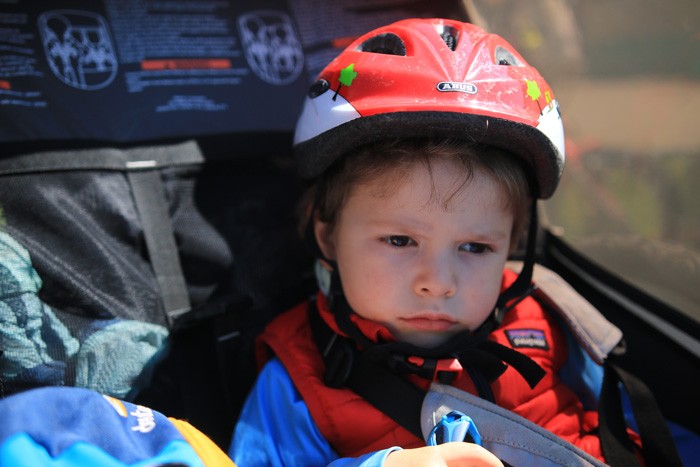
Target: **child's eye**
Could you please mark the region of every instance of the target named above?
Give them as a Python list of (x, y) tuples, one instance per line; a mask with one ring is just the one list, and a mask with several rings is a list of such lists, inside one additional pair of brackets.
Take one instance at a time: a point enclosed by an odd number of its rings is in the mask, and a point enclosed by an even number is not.
[(483, 254), (491, 249), (485, 244), (479, 243), (466, 243), (460, 246), (461, 250), (469, 253), (478, 254)]
[(392, 235), (384, 238), (384, 241), (392, 246), (397, 247), (405, 247), (414, 244), (413, 240), (410, 237), (402, 235)]

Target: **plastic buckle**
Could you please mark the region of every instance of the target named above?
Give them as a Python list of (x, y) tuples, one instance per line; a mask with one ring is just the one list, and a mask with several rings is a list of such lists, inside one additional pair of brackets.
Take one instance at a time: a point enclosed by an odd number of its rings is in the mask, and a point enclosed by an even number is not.
[(429, 359), (426, 363), (426, 359), (416, 356), (410, 356), (407, 358), (408, 362), (422, 369), (428, 369), (432, 370), (432, 380), (438, 382), (445, 384), (451, 383), (462, 375), (463, 368), (458, 359), (454, 358), (450, 359), (438, 359), (440, 360)]
[(427, 441), (427, 446), (433, 446), (444, 443), (451, 442), (469, 442), (482, 446), (482, 440), (474, 422), (470, 417), (458, 411), (453, 411), (443, 416), (444, 417), (434, 426), (429, 435)]

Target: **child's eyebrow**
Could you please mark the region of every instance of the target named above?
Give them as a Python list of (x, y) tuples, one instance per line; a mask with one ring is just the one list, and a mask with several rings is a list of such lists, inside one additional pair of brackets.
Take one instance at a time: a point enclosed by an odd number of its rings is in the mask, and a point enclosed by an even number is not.
[(420, 219), (411, 219), (396, 217), (387, 218), (386, 216), (382, 216), (376, 219), (373, 219), (368, 222), (368, 226), (376, 228), (381, 228), (394, 229), (398, 227), (401, 228), (406, 228), (424, 231), (430, 230), (429, 224), (421, 221)]
[[(367, 225), (372, 228), (391, 231), (405, 229), (416, 231), (423, 233), (434, 230), (428, 223), (424, 223), (419, 219), (382, 219), (368, 221)], [(458, 235), (470, 241), (477, 241), (484, 240), (495, 241), (507, 239), (511, 232), (496, 228), (490, 229), (483, 226), (461, 230)]]
[(508, 232), (498, 229), (492, 230), (486, 230), (482, 232), (475, 231), (470, 234), (473, 236), (482, 238), (499, 239), (504, 239), (508, 237)]
[(498, 242), (506, 240), (509, 238), (509, 232), (504, 231), (499, 229), (487, 230), (480, 230), (476, 229), (471, 231), (463, 232), (461, 236), (465, 241), (474, 242)]

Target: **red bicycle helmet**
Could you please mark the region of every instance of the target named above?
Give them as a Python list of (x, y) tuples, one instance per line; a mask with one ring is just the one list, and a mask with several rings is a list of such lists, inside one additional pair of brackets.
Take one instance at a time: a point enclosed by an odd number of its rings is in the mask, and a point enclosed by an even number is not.
[(323, 173), (339, 156), (360, 145), (387, 138), (416, 137), (451, 137), (499, 147), (520, 157), (531, 166), (537, 185), (535, 195), (542, 199), (550, 197), (556, 189), (564, 164), (564, 139), (561, 118), (552, 90), (536, 69), (531, 66), (502, 38), (471, 24), (445, 19), (407, 19), (375, 30), (358, 38), (324, 69), (310, 90), (296, 128), (294, 143), (300, 175), (311, 179)]

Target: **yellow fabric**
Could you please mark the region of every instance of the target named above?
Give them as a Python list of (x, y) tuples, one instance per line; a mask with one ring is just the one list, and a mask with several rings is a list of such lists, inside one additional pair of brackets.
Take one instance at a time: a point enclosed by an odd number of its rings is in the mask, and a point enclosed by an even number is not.
[(233, 462), (212, 440), (186, 421), (181, 420), (169, 417), (169, 419), (192, 447), (202, 460), (206, 466), (219, 467), (236, 467)]

